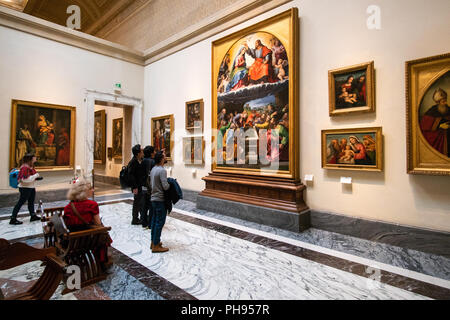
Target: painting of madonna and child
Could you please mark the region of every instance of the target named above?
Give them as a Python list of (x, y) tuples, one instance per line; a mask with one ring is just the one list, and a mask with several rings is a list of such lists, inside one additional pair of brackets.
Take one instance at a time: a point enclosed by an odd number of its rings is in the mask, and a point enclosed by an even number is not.
[(36, 154), (37, 159), (35, 166), (42, 169), (54, 169), (60, 167), (66, 167), (73, 166), (74, 150), (75, 108), (71, 107), (51, 105), (47, 104), (21, 101), (13, 100), (12, 107), (12, 115), (13, 119), (12, 123), (11, 142), (10, 167), (15, 168), (20, 167), (23, 156), (28, 153)]
[(353, 112), (370, 111), (374, 111), (374, 104), (373, 99), (374, 95), (373, 90), (373, 62), (370, 62), (359, 65), (335, 70), (329, 71), (330, 110), (330, 116)]
[(382, 167), (382, 135), (380, 126), (374, 128), (327, 130), (322, 130), (322, 167), (329, 169), (356, 169), (381, 171)]
[(262, 169), (289, 170), (289, 62), (287, 50), (284, 43), (277, 37), (268, 32), (255, 32), (246, 35), (233, 43), (226, 52), (221, 61), (217, 76), (217, 121), (213, 124), (217, 130), (217, 165), (223, 167), (229, 167), (253, 169)]

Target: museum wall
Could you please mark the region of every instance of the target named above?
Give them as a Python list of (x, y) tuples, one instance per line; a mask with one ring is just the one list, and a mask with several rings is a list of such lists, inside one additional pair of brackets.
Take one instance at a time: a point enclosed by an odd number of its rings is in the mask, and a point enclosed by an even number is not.
[[(4, 27), (0, 27), (0, 41), (1, 45), (0, 56), (0, 103), (2, 110), (0, 132), (2, 136), (1, 147), (4, 151), (1, 156), (0, 169), (3, 173), (0, 177), (0, 185), (1, 193), (18, 192), (8, 187), (7, 174), (9, 167), (9, 152), (11, 121), (11, 100), (15, 99), (71, 106), (76, 106), (76, 141), (75, 164), (84, 167), (85, 142), (86, 130), (85, 126), (86, 118), (84, 99), (86, 89), (109, 93), (113, 93), (113, 87), (116, 82), (122, 83), (124, 95), (143, 98), (143, 67), (74, 47)], [(73, 176), (73, 171), (43, 172), (44, 179), (37, 190), (44, 188), (67, 187), (68, 179)]]
[[(407, 175), (406, 168), (405, 61), (449, 52), (450, 22), (448, 18), (450, 2), (446, 0), (427, 1), (423, 0), (372, 1), (360, 0), (327, 1), (297, 0), (289, 3), (145, 67), (145, 102), (143, 136), (145, 145), (150, 143), (150, 118), (174, 113), (175, 125), (175, 157), (172, 175), (176, 177), (183, 188), (200, 191), (205, 187), (201, 178), (210, 172), (211, 98), (211, 42), (222, 37), (293, 7), (299, 8), (300, 24), (300, 120), (300, 169), (302, 180), (305, 174), (314, 174), (314, 182), (308, 183), (305, 200), (311, 209), (362, 218), (438, 230), (450, 231), (450, 176), (429, 176)], [(321, 168), (321, 129), (357, 128), (381, 126), (384, 137), (384, 171), (373, 172), (325, 170)], [(330, 118), (328, 106), (328, 70), (354, 65), (374, 60), (376, 79), (376, 112), (371, 114), (342, 116)], [(206, 162), (204, 166), (190, 167), (182, 163), (181, 137), (191, 135), (184, 130), (185, 120), (185, 102), (202, 98), (205, 103), (205, 112)], [(373, 3), (381, 8), (381, 30), (369, 30), (366, 24), (369, 14), (365, 11)], [(353, 185), (345, 186), (340, 183), (340, 177), (352, 177)]]
[[(108, 148), (112, 148), (113, 130), (113, 119), (123, 118), (124, 113), (122, 108), (116, 107), (107, 107), (95, 105), (95, 111), (105, 110), (106, 120), (106, 151)], [(106, 163), (102, 165), (103, 164), (95, 164), (94, 167), (96, 175), (100, 175), (118, 178), (121, 169), (123, 164), (121, 159), (111, 159), (107, 157), (107, 150), (106, 153)]]

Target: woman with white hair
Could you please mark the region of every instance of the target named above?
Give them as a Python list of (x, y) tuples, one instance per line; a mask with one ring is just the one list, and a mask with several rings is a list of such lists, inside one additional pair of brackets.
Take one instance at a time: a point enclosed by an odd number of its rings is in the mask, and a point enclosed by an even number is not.
[[(96, 201), (87, 199), (92, 197), (94, 189), (91, 184), (81, 177), (73, 182), (68, 192), (67, 196), (70, 202), (64, 209), (64, 221), (70, 232), (74, 232), (84, 230), (89, 228), (89, 225), (103, 226), (99, 214), (99, 207)], [(112, 241), (109, 236), (108, 241), (95, 252), (101, 263), (104, 270), (111, 264), (108, 261), (107, 247), (111, 245)]]

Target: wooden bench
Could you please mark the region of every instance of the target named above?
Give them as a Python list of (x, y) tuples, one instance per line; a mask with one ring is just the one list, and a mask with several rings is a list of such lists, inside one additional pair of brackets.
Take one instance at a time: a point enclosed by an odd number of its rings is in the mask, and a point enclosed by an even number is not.
[[(63, 232), (54, 226), (51, 221), (64, 225), (62, 215), (63, 215), (64, 207), (44, 209), (42, 217), (44, 232), (44, 242), (45, 247), (55, 247), (61, 258), (69, 265), (76, 265), (80, 267), (81, 275), (81, 288), (103, 280), (107, 278), (107, 274), (103, 269), (96, 252), (104, 245), (104, 240), (111, 228), (109, 227), (89, 226), (89, 229), (75, 232)], [(75, 290), (66, 287), (63, 291), (63, 295)], [(60, 221), (56, 221), (54, 217), (59, 217)]]
[[(23, 243), (18, 243), (10, 244), (6, 239), (0, 239), (0, 270), (5, 270), (13, 268), (26, 263), (39, 260), (45, 262), (45, 267), (44, 271), (38, 280), (25, 292), (14, 295), (6, 298), (6, 300), (47, 300), (51, 298), (64, 276), (66, 264), (58, 257), (56, 255), (56, 249), (54, 248), (38, 249)], [(0, 290), (0, 299), (4, 299), (3, 295)]]

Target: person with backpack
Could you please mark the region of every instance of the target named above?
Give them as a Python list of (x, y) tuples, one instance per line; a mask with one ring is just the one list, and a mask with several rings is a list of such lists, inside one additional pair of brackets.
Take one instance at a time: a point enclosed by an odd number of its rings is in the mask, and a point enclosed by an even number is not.
[(33, 154), (27, 154), (23, 157), (22, 162), (17, 179), (18, 179), (18, 184), (20, 195), (19, 199), (13, 210), (9, 224), (14, 225), (19, 225), (23, 223), (17, 219), (18, 213), (24, 203), (28, 201), (28, 208), (30, 215), (30, 222), (37, 221), (41, 219), (36, 215), (34, 205), (35, 197), (36, 193), (35, 186), (35, 181), (44, 179), (36, 172), (34, 165), (36, 161), (36, 156)]
[[(143, 221), (142, 213), (144, 202), (144, 194), (142, 189), (146, 182), (146, 171), (145, 166), (143, 162), (144, 153), (139, 143), (132, 148), (133, 157), (130, 161), (128, 165), (128, 182), (132, 192), (134, 195), (134, 199), (132, 213), (132, 225), (142, 225)], [(139, 217), (139, 212), (140, 214), (140, 220)]]
[(167, 173), (164, 165), (166, 158), (164, 152), (160, 151), (155, 154), (155, 167), (150, 171), (151, 191), (151, 199), (153, 211), (151, 230), (151, 249), (153, 253), (165, 252), (170, 249), (163, 247), (160, 238), (163, 227), (165, 223), (167, 212), (165, 202), (164, 191), (168, 190), (170, 186), (167, 180)]
[(150, 173), (155, 164), (154, 158), (155, 154), (154, 147), (152, 146), (146, 146), (144, 149), (144, 157), (143, 162), (145, 169), (146, 173), (145, 178), (146, 176), (146, 182), (143, 187), (144, 197), (144, 203), (141, 218), (142, 216), (142, 228), (151, 228), (152, 213), (151, 198)]

